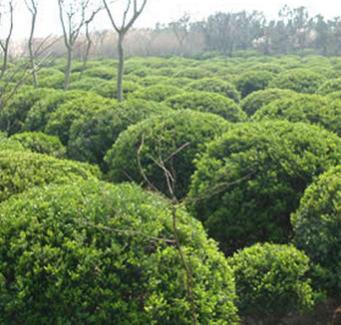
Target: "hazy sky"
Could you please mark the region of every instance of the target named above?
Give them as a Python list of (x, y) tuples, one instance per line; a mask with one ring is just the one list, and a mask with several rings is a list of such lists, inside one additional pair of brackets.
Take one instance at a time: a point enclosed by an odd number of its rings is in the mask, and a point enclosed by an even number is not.
[[(190, 13), (194, 18), (199, 19), (205, 17), (218, 11), (230, 11), (234, 12), (244, 10), (251, 11), (255, 10), (262, 11), (268, 18), (275, 18), (280, 8), (287, 4), (293, 8), (301, 6), (306, 6), (312, 15), (320, 13), (329, 18), (341, 15), (341, 1), (333, 0), (303, 0), (299, 1), (295, 0), (289, 0), (285, 1), (277, 0), (265, 0), (259, 1), (253, 0), (238, 0), (240, 1), (229, 0), (149, 0), (145, 10), (135, 25), (139, 27), (144, 26), (149, 27), (153, 27), (157, 22), (166, 23), (174, 19), (180, 18), (184, 12)], [(58, 13), (57, 0), (40, 0), (40, 8), (37, 26), (37, 35), (41, 36), (52, 33), (60, 35), (61, 31)], [(25, 16), (29, 17), (23, 5), (24, 0), (18, 0), (22, 3), (17, 10), (15, 29), (15, 36), (20, 38), (27, 37), (29, 30), (29, 21)], [(97, 29), (110, 28), (110, 24), (104, 12), (95, 23)], [(117, 0), (121, 2), (127, 0)]]

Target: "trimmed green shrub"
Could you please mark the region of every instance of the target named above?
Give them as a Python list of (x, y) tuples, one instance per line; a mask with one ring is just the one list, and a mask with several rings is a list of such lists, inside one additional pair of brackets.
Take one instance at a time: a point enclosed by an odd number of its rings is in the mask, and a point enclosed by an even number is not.
[(73, 122), (70, 131), (70, 138), (68, 144), (68, 155), (70, 159), (99, 164), (104, 171), (106, 169), (103, 163), (103, 158), (105, 154), (112, 146), (121, 132), (130, 126), (147, 118), (156, 114), (160, 114), (172, 111), (167, 106), (154, 102), (137, 99), (131, 99), (118, 104), (114, 107), (103, 108), (94, 112), (88, 116), (82, 116)]
[[(144, 78), (140, 79), (139, 84), (145, 87), (153, 86), (154, 85), (158, 85), (162, 83), (166, 83), (167, 84), (171, 79), (168, 77), (164, 76), (152, 75), (153, 76), (148, 76)], [(191, 79), (188, 80), (192, 81)]]
[(184, 197), (188, 191), (190, 178), (194, 170), (194, 166), (192, 162), (196, 155), (204, 150), (206, 142), (211, 140), (217, 135), (221, 134), (229, 125), (225, 120), (218, 116), (212, 114), (196, 112), (188, 110), (180, 111), (153, 117), (132, 126), (127, 130), (121, 133), (111, 150), (109, 150), (105, 158), (108, 165), (109, 171), (108, 175), (109, 179), (115, 182), (120, 182), (132, 180), (138, 183), (144, 183), (144, 178), (141, 172), (141, 167), (150, 181), (155, 187), (166, 195), (170, 195), (166, 179), (164, 172), (157, 163), (163, 160), (167, 169), (172, 173), (174, 180), (174, 194), (179, 198)]
[(322, 75), (318, 73), (311, 71), (307, 69), (293, 69), (291, 70), (287, 70), (280, 74), (269, 84), (269, 88), (291, 89), (299, 93), (307, 93), (311, 94), (315, 93), (320, 86), (325, 82), (326, 78)]
[[(290, 220), (290, 214), (298, 208), (303, 192), (317, 175), (340, 163), (341, 155), (341, 139), (332, 133), (314, 126), (301, 123), (294, 123), (273, 121), (265, 123), (245, 123), (233, 126), (229, 131), (208, 145), (206, 153), (196, 161), (196, 171), (192, 179), (191, 189), (189, 194), (191, 198), (203, 197), (203, 199), (194, 203), (192, 209), (194, 216), (203, 222), (210, 236), (219, 241), (224, 252), (229, 255), (237, 249), (259, 242), (267, 242), (284, 243), (288, 242), (292, 235)], [(218, 189), (216, 192), (211, 189)]]
[(341, 135), (341, 100), (333, 101), (328, 100), (326, 97), (317, 95), (301, 94), (287, 99), (276, 100), (258, 110), (252, 118), (253, 121), (270, 120), (287, 120), (291, 122), (302, 122), (316, 124), (336, 133)]
[(271, 244), (267, 243), (263, 244), (259, 243), (251, 247), (245, 248), (228, 259), (228, 263), (232, 268), (234, 272), (236, 284), (236, 290), (238, 298), (237, 303), (238, 309), (241, 316), (250, 316), (255, 319), (260, 319), (267, 324), (271, 325), (280, 323), (280, 320), (290, 312), (301, 312), (311, 310), (314, 304), (314, 293), (312, 288), (310, 279), (307, 278), (307, 272), (310, 270), (309, 259), (305, 254), (292, 246)]
[(116, 73), (114, 69), (102, 66), (98, 66), (98, 67), (87, 68), (84, 72), (84, 77), (97, 78), (108, 80), (109, 80), (113, 79), (116, 75)]
[(327, 290), (329, 294), (339, 296), (341, 293), (341, 249), (341, 239), (340, 214), (341, 200), (340, 196), (341, 186), (341, 165), (331, 169), (321, 176), (313, 183), (308, 188), (305, 192), (298, 209), (291, 217), (295, 236), (293, 242), (300, 249), (304, 250), (314, 263), (318, 264), (322, 268), (323, 278), (319, 281), (318, 285)]
[[(135, 325), (146, 324), (171, 325), (186, 325), (192, 322), (186, 286), (186, 274), (176, 245), (165, 241), (173, 238), (172, 217), (168, 201), (129, 184), (115, 185), (98, 182), (82, 182), (74, 185), (50, 186), (44, 189), (35, 189), (11, 199), (0, 206), (0, 309), (0, 322), (4, 324), (77, 324), (88, 325), (109, 324)], [(210, 325), (238, 325), (237, 309), (234, 305), (235, 291), (232, 271), (212, 240), (208, 240), (200, 224), (192, 218), (183, 210), (179, 210), (177, 228), (183, 252), (193, 275), (195, 306), (199, 323)]]
[(24, 131), (36, 132), (44, 130), (49, 119), (51, 114), (59, 108), (63, 104), (74, 99), (81, 98), (87, 98), (95, 100), (96, 96), (100, 102), (103, 98), (96, 94), (89, 92), (85, 91), (73, 90), (68, 91), (59, 91), (55, 92), (48, 96), (36, 102), (27, 115), (24, 126)]
[(233, 100), (218, 94), (207, 92), (203, 92), (197, 91), (195, 92), (188, 92), (168, 98), (164, 103), (172, 108), (176, 110), (188, 109), (208, 113), (213, 113), (221, 116), (231, 122), (240, 122), (246, 120), (246, 115), (241, 109)]
[(317, 94), (324, 95), (326, 95), (337, 91), (341, 91), (341, 87), (340, 82), (341, 84), (341, 78), (337, 78), (337, 79), (328, 80), (320, 86), (318, 90), (317, 89)]
[(62, 184), (68, 182), (72, 182), (84, 179), (94, 179), (100, 176), (100, 172), (94, 167), (83, 163), (60, 160), (49, 156), (36, 153), (13, 151), (9, 150), (0, 151), (0, 202), (5, 200), (15, 194), (21, 193), (30, 188), (36, 186), (42, 186), (51, 183), (55, 183)]
[[(63, 75), (58, 74), (54, 74), (39, 79), (39, 86), (42, 87), (49, 88), (58, 89), (62, 90), (64, 86), (65, 77), (64, 73)], [(70, 82), (73, 82), (79, 80), (79, 73), (71, 73), (70, 76)]]
[(44, 132), (48, 134), (56, 136), (59, 138), (63, 145), (67, 145), (69, 138), (69, 133), (71, 126), (73, 122), (81, 117), (88, 119), (97, 110), (101, 108), (113, 108), (117, 103), (116, 101), (108, 99), (98, 96), (90, 96), (86, 97), (73, 99), (60, 105), (60, 107), (49, 115), (49, 116)]
[(0, 130), (6, 132), (10, 135), (14, 134), (21, 131), (23, 127), (24, 122), (29, 111), (36, 102), (52, 94), (57, 93), (51, 89), (39, 89), (25, 88), (20, 90), (16, 96), (0, 111)]
[(58, 158), (64, 158), (66, 153), (66, 149), (65, 148), (57, 137), (52, 136), (39, 132), (26, 132), (24, 133), (19, 133), (14, 135), (10, 137), (10, 140), (16, 141), (20, 143), (24, 148), (36, 153), (46, 154), (53, 157)]
[(204, 78), (193, 82), (188, 85), (187, 90), (203, 91), (217, 93), (233, 100), (237, 103), (239, 103), (240, 99), (240, 95), (236, 88), (230, 83), (226, 81), (216, 78)]
[(11, 138), (8, 138), (6, 133), (4, 133), (0, 132), (0, 151), (5, 151), (9, 150), (14, 151), (19, 151), (24, 152), (22, 151), (27, 151), (29, 152), (31, 150), (24, 148), (24, 147), (20, 142)]
[(198, 67), (189, 67), (180, 70), (172, 76), (174, 77), (172, 78), (182, 78), (199, 79), (203, 78), (212, 77), (213, 75), (211, 72), (206, 69), (205, 69)]
[(248, 95), (253, 92), (260, 90), (265, 89), (271, 81), (275, 76), (275, 74), (268, 71), (248, 71), (244, 73), (236, 80), (236, 85), (237, 89), (241, 94), (242, 98), (246, 97)]
[(243, 99), (241, 103), (241, 106), (244, 112), (246, 112), (248, 116), (251, 116), (262, 107), (269, 104), (274, 101), (278, 99), (286, 99), (294, 96), (298, 94), (291, 90), (283, 89), (277, 89), (268, 89), (256, 91), (250, 94)]
[(180, 88), (174, 86), (162, 84), (157, 84), (159, 85), (154, 85), (140, 89), (132, 93), (129, 97), (130, 98), (140, 98), (146, 100), (152, 101), (161, 102), (172, 96), (177, 95), (183, 92), (184, 91)]

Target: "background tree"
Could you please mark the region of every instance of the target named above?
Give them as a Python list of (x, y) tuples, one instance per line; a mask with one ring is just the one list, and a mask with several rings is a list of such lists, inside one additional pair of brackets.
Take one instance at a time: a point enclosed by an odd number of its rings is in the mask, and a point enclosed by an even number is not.
[(122, 87), (124, 67), (124, 46), (123, 48), (124, 39), (127, 33), (141, 14), (145, 7), (148, 0), (143, 0), (139, 5), (138, 0), (127, 0), (120, 26), (117, 21), (113, 16), (114, 10), (112, 4), (115, 2), (113, 1), (102, 0), (105, 8), (107, 12), (112, 25), (118, 35), (118, 48), (119, 64), (118, 68), (117, 89), (117, 98), (120, 103), (123, 99), (123, 91)]

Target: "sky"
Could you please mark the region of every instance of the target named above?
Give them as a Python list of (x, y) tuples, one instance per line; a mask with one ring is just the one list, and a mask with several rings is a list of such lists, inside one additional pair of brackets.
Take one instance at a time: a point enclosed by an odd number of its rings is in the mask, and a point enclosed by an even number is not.
[[(320, 13), (327, 18), (331, 18), (340, 15), (341, 17), (341, 1), (331, 0), (300, 0), (288, 0), (284, 1), (280, 0), (264, 0), (260, 1), (250, 0), (170, 0), (148, 0), (146, 7), (138, 21), (136, 22), (135, 27), (154, 27), (157, 22), (166, 23), (178, 19), (186, 12), (190, 14), (193, 19), (201, 19), (206, 17), (219, 11), (230, 12), (237, 12), (242, 10), (251, 11), (255, 10), (263, 12), (269, 19), (276, 18), (278, 11), (286, 4), (293, 8), (301, 6), (307, 7), (312, 16)], [(40, 37), (50, 34), (61, 34), (62, 30), (59, 21), (57, 0), (40, 0), (40, 6), (37, 20), (36, 35)], [(30, 26), (29, 14), (24, 5), (24, 0), (19, 0), (19, 5), (16, 9), (14, 32), (14, 38), (27, 38)], [(110, 29), (111, 26), (105, 11), (94, 22), (93, 28), (100, 29)], [(118, 0), (117, 1), (125, 2), (128, 0)]]

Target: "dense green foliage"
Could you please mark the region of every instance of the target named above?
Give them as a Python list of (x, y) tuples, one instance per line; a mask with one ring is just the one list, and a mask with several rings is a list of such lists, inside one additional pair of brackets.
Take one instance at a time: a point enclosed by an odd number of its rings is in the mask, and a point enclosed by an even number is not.
[(24, 148), (36, 153), (46, 154), (53, 157), (58, 158), (64, 158), (66, 153), (66, 149), (57, 137), (45, 134), (41, 132), (25, 132), (23, 133), (19, 133), (14, 135), (9, 139), (11, 140), (19, 142)]
[(245, 73), (244, 73), (238, 78), (236, 82), (236, 86), (238, 90), (241, 94), (242, 98), (246, 97), (246, 96), (255, 91), (261, 90), (266, 88), (271, 80), (274, 78), (275, 74), (272, 73), (268, 71), (249, 71)]
[(116, 142), (105, 158), (109, 168), (109, 178), (115, 182), (119, 182), (132, 180), (138, 183), (144, 182), (145, 180), (142, 174), (142, 169), (150, 182), (159, 190), (167, 195), (171, 196), (167, 182), (165, 172), (158, 164), (164, 162), (165, 168), (171, 173), (174, 180), (173, 191), (178, 198), (182, 198), (188, 191), (190, 177), (194, 171), (193, 160), (197, 154), (203, 151), (206, 143), (227, 129), (228, 123), (220, 117), (212, 114), (196, 112), (188, 110), (183, 110), (178, 112), (153, 117), (141, 122), (121, 133)]
[(164, 102), (167, 105), (176, 110), (183, 109), (189, 109), (201, 112), (212, 113), (219, 115), (231, 122), (240, 122), (246, 120), (246, 115), (241, 109), (233, 100), (218, 94), (207, 92), (203, 92), (197, 91), (195, 92), (186, 92), (186, 93), (171, 97)]
[(130, 126), (155, 114), (160, 114), (172, 111), (167, 106), (154, 102), (137, 99), (131, 99), (112, 107), (103, 108), (96, 111), (89, 115), (84, 115), (73, 122), (70, 131), (70, 138), (68, 144), (68, 156), (72, 159), (87, 162), (100, 164), (103, 169), (106, 169), (103, 165), (103, 158), (105, 154), (112, 146), (121, 132)]
[(316, 92), (319, 87), (324, 83), (326, 78), (322, 75), (318, 73), (311, 71), (308, 69), (294, 69), (285, 71), (277, 76), (269, 85), (270, 88), (290, 89), (300, 93), (307, 93), (311, 94)]
[(216, 78), (204, 78), (195, 81), (189, 84), (187, 88), (189, 90), (201, 91), (217, 93), (221, 95), (225, 96), (233, 100), (237, 103), (239, 103), (240, 99), (240, 94), (236, 89), (233, 84), (230, 83), (226, 81)]
[(224, 252), (229, 255), (237, 249), (259, 242), (264, 242), (268, 241), (280, 243), (288, 242), (292, 234), (289, 215), (297, 209), (304, 190), (312, 182), (313, 178), (339, 163), (341, 158), (341, 140), (335, 135), (317, 127), (299, 123), (295, 124), (287, 122), (269, 122), (267, 123), (248, 123), (237, 125), (207, 146), (207, 152), (196, 163), (197, 170), (192, 179), (190, 198), (203, 197), (201, 201), (194, 203), (192, 209), (195, 216), (202, 221), (212, 237), (219, 241)]
[[(50, 186), (44, 189), (35, 189), (11, 199), (0, 206), (0, 309), (0, 322), (4, 324), (20, 324), (24, 318), (26, 324), (62, 324), (66, 325), (131, 324), (186, 325), (191, 323), (191, 313), (187, 298), (185, 273), (177, 247), (160, 239), (173, 238), (172, 219), (168, 202), (135, 186), (129, 185), (116, 186), (97, 182), (83, 182), (75, 185)], [(235, 297), (232, 271), (212, 240), (208, 240), (200, 224), (183, 211), (179, 210), (177, 231), (180, 237), (184, 254), (190, 256), (189, 262), (195, 278), (194, 293), (196, 297), (195, 304), (200, 324), (211, 325), (238, 325), (238, 320), (234, 303)]]
[(319, 177), (305, 192), (298, 210), (291, 218), (295, 235), (294, 242), (297, 247), (305, 251), (312, 261), (319, 265), (323, 268), (324, 277), (319, 279), (318, 286), (328, 290), (329, 293), (340, 296), (341, 292), (341, 286), (340, 282), (341, 274), (341, 230), (340, 213), (341, 201), (340, 197), (341, 185), (341, 167), (337, 166)]
[(243, 99), (241, 103), (241, 106), (244, 112), (246, 112), (248, 116), (252, 116), (256, 112), (262, 107), (265, 106), (278, 99), (282, 100), (287, 99), (295, 95), (296, 93), (290, 90), (272, 88), (274, 89), (268, 89), (256, 91), (250, 94)]
[(328, 80), (320, 86), (318, 90), (317, 91), (318, 94), (325, 95), (338, 91), (341, 91), (341, 78), (336, 78), (338, 79), (334, 79)]
[(164, 84), (157, 84), (159, 85), (154, 85), (147, 87), (141, 89), (136, 91), (131, 94), (130, 98), (138, 98), (152, 101), (161, 102), (172, 96), (177, 95), (183, 92), (182, 89), (175, 86), (168, 85)]
[(332, 101), (323, 96), (304, 94), (300, 94), (286, 99), (276, 100), (258, 110), (252, 118), (253, 121), (270, 120), (287, 120), (293, 122), (302, 122), (316, 124), (321, 126), (340, 135), (341, 135), (341, 100)]
[(251, 316), (255, 319), (260, 318), (268, 321), (265, 323), (271, 325), (276, 324), (288, 313), (295, 311), (306, 311), (312, 308), (314, 301), (314, 296), (310, 281), (307, 277), (307, 273), (310, 269), (309, 258), (302, 252), (291, 246), (271, 244), (265, 243), (264, 245), (259, 244), (246, 248), (230, 257), (228, 261), (234, 272), (236, 284), (236, 290), (238, 298), (237, 305), (241, 316)]
[(40, 154), (27, 152), (5, 150), (0, 152), (0, 201), (6, 200), (11, 196), (15, 194), (20, 193), (34, 186), (42, 186), (51, 183), (56, 183), (60, 184), (85, 179), (94, 179), (100, 176), (99, 170), (87, 164), (62, 160)]

